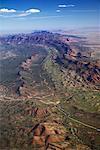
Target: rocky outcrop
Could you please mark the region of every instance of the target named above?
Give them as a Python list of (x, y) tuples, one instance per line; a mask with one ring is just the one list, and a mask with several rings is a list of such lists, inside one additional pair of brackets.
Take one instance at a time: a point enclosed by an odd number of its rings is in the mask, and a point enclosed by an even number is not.
[(45, 149), (50, 150), (48, 149), (62, 150), (66, 150), (68, 149), (73, 150), (73, 148), (74, 146), (74, 149), (79, 150), (90, 150), (87, 146), (80, 144), (73, 145), (72, 141), (71, 141), (69, 133), (64, 127), (64, 126), (56, 124), (58, 123), (53, 123), (47, 122), (45, 123), (36, 124), (32, 130), (30, 132), (34, 133), (33, 134), (32, 144), (33, 146), (38, 148), (39, 149)]
[(33, 117), (39, 118), (43, 118), (49, 115), (50, 115), (50, 111), (49, 108), (42, 108), (34, 107), (36, 108), (26, 110), (27, 112), (27, 114), (31, 115)]
[(62, 143), (64, 142), (66, 137), (66, 133), (64, 127), (62, 126), (58, 126), (58, 125), (57, 123), (53, 123), (47, 122), (45, 123), (37, 124), (32, 130), (31, 132), (33, 133), (33, 137), (32, 144), (34, 145), (38, 145), (39, 147), (43, 146), (45, 150), (46, 147), (50, 148), (49, 147), (49, 145), (57, 144), (56, 147), (57, 149), (57, 145), (59, 147), (61, 148), (62, 147), (58, 145), (60, 144), (58, 143)]
[(39, 58), (40, 56), (38, 54), (34, 54), (24, 62), (22, 62), (21, 67), (23, 70), (29, 70), (33, 62), (36, 62)]

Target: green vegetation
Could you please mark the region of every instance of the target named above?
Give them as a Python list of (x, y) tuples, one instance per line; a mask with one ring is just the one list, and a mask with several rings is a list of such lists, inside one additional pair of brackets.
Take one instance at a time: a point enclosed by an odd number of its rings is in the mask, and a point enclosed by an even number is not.
[(3, 57), (0, 61), (0, 83), (9, 87), (9, 85), (11, 85), (16, 81), (18, 70), (19, 72), (19, 68), (21, 64), (21, 63), (31, 56), (33, 55), (31, 54), (38, 53), (40, 55), (44, 56), (43, 57), (47, 55), (47, 50), (41, 46), (37, 46), (33, 45), (35, 46), (30, 45), (26, 44), (28, 45), (21, 44), (23, 45), (4, 45), (6, 46), (2, 45), (0, 46), (2, 51), (11, 51), (9, 50), (14, 51), (12, 52), (16, 54), (16, 57), (8, 58), (3, 60)]
[(61, 90), (63, 86), (62, 83), (62, 77), (63, 75), (61, 71), (60, 70), (60, 66), (52, 61), (52, 53), (51, 51), (44, 62), (44, 71), (45, 69), (51, 78), (56, 88), (57, 89)]

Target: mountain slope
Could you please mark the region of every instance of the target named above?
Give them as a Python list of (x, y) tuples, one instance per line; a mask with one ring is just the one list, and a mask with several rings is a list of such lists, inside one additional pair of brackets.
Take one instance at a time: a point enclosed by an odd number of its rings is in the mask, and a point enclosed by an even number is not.
[(2, 53), (2, 57), (0, 60), (0, 67), (2, 71), (0, 82), (0, 98), (1, 122), (0, 126), (1, 130), (1, 149), (23, 149), (27, 150), (36, 149), (46, 150), (53, 149), (57, 150), (62, 149), (88, 150), (90, 149), (94, 150), (95, 149), (99, 150), (99, 142), (100, 110), (100, 96), (99, 92), (100, 80), (100, 68), (99, 59), (95, 60), (88, 54), (76, 46), (80, 40), (80, 38), (75, 38), (76, 43), (73, 43), (67, 36), (58, 34), (51, 33), (45, 31), (41, 32), (37, 32), (30, 34), (22, 34), (4, 37), (0, 37), (0, 45)]

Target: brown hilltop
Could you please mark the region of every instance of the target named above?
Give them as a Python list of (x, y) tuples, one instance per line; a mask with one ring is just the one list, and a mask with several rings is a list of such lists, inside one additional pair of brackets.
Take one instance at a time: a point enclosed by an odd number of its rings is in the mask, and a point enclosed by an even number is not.
[(32, 109), (27, 109), (27, 114), (28, 114), (34, 117), (41, 118), (42, 118), (49, 115), (50, 113), (50, 112), (49, 108), (40, 108), (36, 107)]
[[(69, 132), (65, 130), (65, 128), (61, 125), (59, 125), (56, 123), (45, 122), (45, 123), (36, 124), (32, 130), (31, 131), (33, 134), (32, 145), (35, 146), (37, 145), (38, 148), (42, 150), (42, 149), (46, 150), (45, 149), (49, 150), (53, 149), (58, 150), (73, 150), (73, 145), (70, 139)], [(81, 144), (78, 144), (74, 145), (74, 147), (76, 150), (91, 150), (86, 146)]]

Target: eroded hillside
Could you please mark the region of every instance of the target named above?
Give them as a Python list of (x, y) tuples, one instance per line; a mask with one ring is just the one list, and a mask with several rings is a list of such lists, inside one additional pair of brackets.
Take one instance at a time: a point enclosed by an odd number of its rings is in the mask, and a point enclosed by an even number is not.
[(4, 37), (0, 37), (0, 44), (2, 55), (0, 58), (0, 68), (2, 71), (0, 79), (0, 88), (1, 118), (1, 122), (0, 126), (1, 130), (1, 149), (24, 149), (28, 150), (33, 149), (40, 150), (49, 150), (53, 149), (58, 150), (62, 149), (63, 150), (71, 149), (80, 150), (95, 150), (95, 149), (99, 150), (99, 144), (100, 108), (100, 93), (99, 95), (100, 87), (100, 63), (99, 59), (93, 59), (90, 54), (83, 51), (78, 47), (76, 43), (82, 42), (80, 38), (71, 38), (71, 39), (64, 35), (56, 34), (44, 31), (42, 32), (37, 32), (30, 34), (26, 35), (22, 34)]

